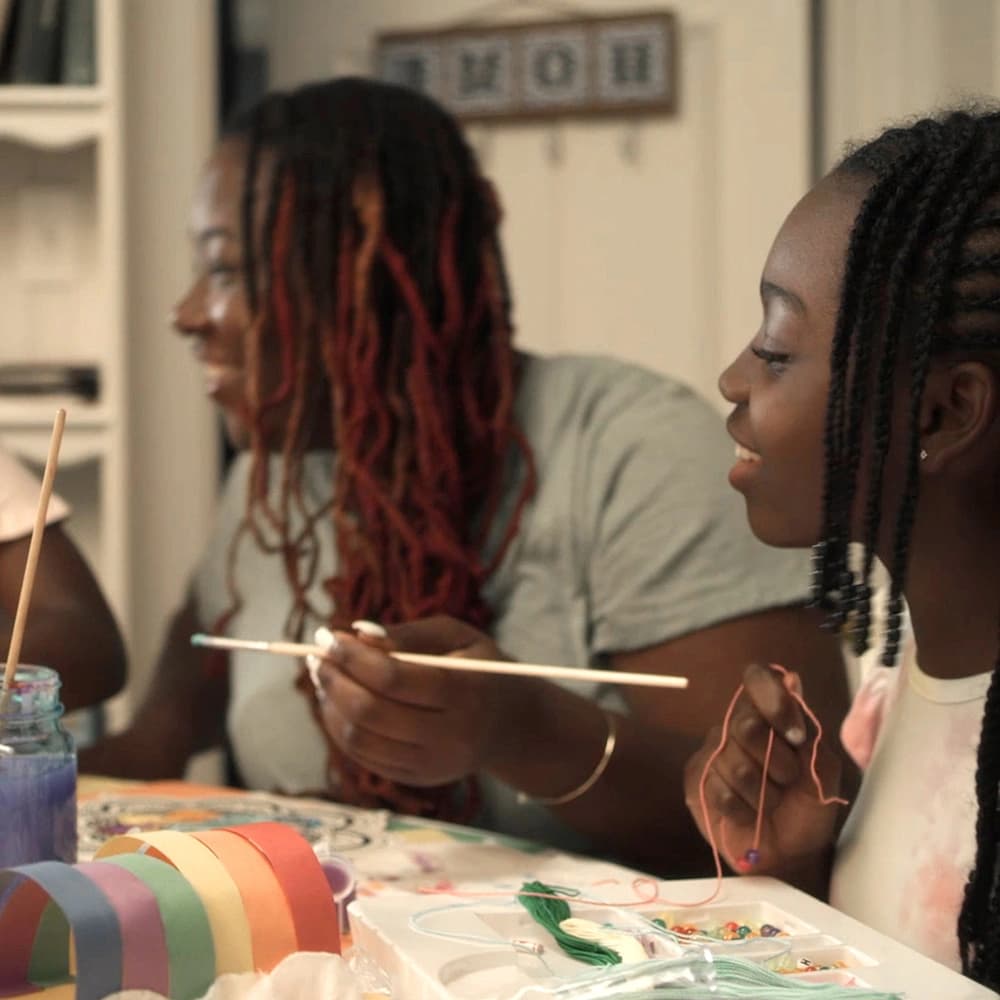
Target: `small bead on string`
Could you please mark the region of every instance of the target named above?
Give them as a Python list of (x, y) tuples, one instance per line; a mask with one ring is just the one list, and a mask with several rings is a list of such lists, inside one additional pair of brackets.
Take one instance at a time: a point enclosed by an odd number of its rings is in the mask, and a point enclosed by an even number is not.
[(763, 764), (754, 838), (753, 842), (754, 846), (748, 849), (736, 862), (736, 868), (742, 873), (747, 873), (759, 864), (760, 858), (759, 845), (762, 831), (766, 790), (770, 761), (773, 749), (775, 732), (771, 727), (768, 737), (768, 741)]
[[(705, 791), (705, 787), (712, 764), (722, 752), (728, 740), (732, 715), (745, 686), (741, 684), (735, 693), (727, 709), (723, 722), (720, 742), (709, 758), (702, 773), (699, 789), (699, 797), (706, 834), (719, 870), (719, 852), (711, 822)], [(733, 865), (742, 873), (750, 873), (761, 861), (760, 844), (763, 822), (766, 786), (775, 733), (773, 727), (769, 731), (768, 743), (762, 770), (761, 790), (758, 801), (755, 831), (752, 845)], [(792, 688), (788, 688), (789, 693), (813, 724), (815, 731), (810, 759), (810, 773), (817, 792), (819, 802), (824, 805), (838, 804), (847, 805), (847, 800), (836, 796), (826, 796), (817, 769), (817, 762), (819, 747), (823, 734), (822, 724), (800, 694)], [(787, 669), (777, 664), (770, 664), (770, 667), (788, 679), (791, 675)], [(725, 842), (724, 828), (720, 823), (722, 838)], [(726, 854), (732, 858), (732, 852), (726, 848)]]

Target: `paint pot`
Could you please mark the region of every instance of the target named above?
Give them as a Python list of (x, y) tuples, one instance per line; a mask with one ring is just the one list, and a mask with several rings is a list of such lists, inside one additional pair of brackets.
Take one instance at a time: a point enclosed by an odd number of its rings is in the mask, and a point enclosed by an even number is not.
[(316, 849), (317, 857), (333, 896), (338, 912), (341, 934), (349, 933), (347, 906), (355, 899), (357, 879), (355, 871), (350, 862), (342, 856), (331, 852), (319, 845)]

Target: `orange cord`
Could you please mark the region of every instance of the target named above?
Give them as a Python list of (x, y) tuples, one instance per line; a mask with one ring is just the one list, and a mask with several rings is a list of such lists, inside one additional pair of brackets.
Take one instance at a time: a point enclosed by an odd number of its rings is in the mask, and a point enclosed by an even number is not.
[[(514, 895), (553, 899), (571, 899), (585, 905), (625, 908), (658, 904), (676, 907), (697, 907), (713, 902), (720, 893), (724, 876), (720, 851), (712, 826), (705, 794), (705, 787), (711, 767), (723, 750), (728, 740), (732, 715), (745, 686), (741, 683), (730, 701), (723, 719), (720, 742), (706, 762), (699, 784), (699, 798), (706, 838), (711, 848), (715, 867), (715, 887), (709, 895), (700, 900), (684, 902), (668, 900), (660, 895), (658, 881), (647, 876), (637, 876), (631, 883), (636, 898), (630, 901), (606, 901), (568, 894), (519, 892)], [(813, 724), (816, 729), (810, 759), (810, 771), (820, 804), (848, 804), (846, 799), (825, 794), (816, 766), (819, 746), (823, 736), (823, 728), (816, 715), (796, 691), (789, 689), (790, 693)], [(764, 763), (753, 845), (753, 850), (758, 851), (763, 822), (766, 783), (775, 733), (771, 728)], [(425, 894), (439, 894), (467, 898), (510, 898), (511, 893), (502, 891), (474, 892), (434, 887), (423, 887), (417, 890)], [(789, 670), (777, 664), (769, 665), (787, 678)], [(732, 854), (725, 846), (724, 829), (720, 821), (720, 831), (727, 856)]]

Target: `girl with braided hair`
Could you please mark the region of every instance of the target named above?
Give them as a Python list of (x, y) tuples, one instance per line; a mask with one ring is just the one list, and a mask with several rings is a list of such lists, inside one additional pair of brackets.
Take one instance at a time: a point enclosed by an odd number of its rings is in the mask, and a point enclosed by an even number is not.
[[(704, 863), (704, 848), (683, 807), (683, 763), (750, 655), (782, 656), (810, 668), (833, 711), (847, 704), (837, 640), (815, 629), (820, 616), (806, 608), (805, 555), (767, 549), (747, 532), (739, 502), (722, 483), (728, 448), (721, 420), (688, 390), (644, 369), (603, 358), (538, 357), (513, 349), (510, 301), (498, 236), (499, 204), (455, 122), (432, 101), (408, 90), (361, 79), (339, 79), (269, 96), (233, 124), (207, 166), (191, 219), (197, 265), (194, 283), (178, 304), (174, 325), (190, 341), (239, 453), (228, 476), (216, 530), (170, 638), (149, 697), (130, 730), (84, 760), (86, 767), (147, 777), (177, 775), (194, 749), (226, 734), (241, 779), (252, 788), (330, 795), (352, 803), (471, 822), (577, 848), (597, 846), (674, 871)], [(395, 645), (417, 651), (481, 655), (690, 675), (690, 691), (628, 700), (590, 684), (567, 687), (525, 679), (403, 667), (350, 630), (359, 617), (383, 623)], [(191, 631), (217, 629), (239, 637), (311, 639), (318, 625), (337, 631), (339, 645), (320, 669), (322, 699), (294, 660), (234, 653), (228, 673), (212, 669), (188, 643)]]
[[(710, 822), (732, 865), (797, 881), (857, 918), (957, 968), (991, 988), (1000, 989), (1000, 812), (1000, 689), (997, 633), (1000, 614), (1000, 142), (1000, 113), (959, 111), (892, 129), (854, 150), (793, 209), (773, 244), (760, 284), (765, 319), (753, 341), (720, 378), (721, 393), (735, 406), (728, 423), (740, 457), (730, 474), (757, 537), (775, 546), (815, 546), (814, 597), (833, 623), (863, 649), (870, 639), (872, 563), (880, 558), (892, 576), (882, 659), (901, 671), (858, 797), (834, 847), (841, 809), (820, 805), (808, 762), (813, 743), (794, 677), (763, 667), (748, 668), (721, 753), (717, 730), (688, 765), (689, 808), (704, 831)], [(819, 755), (827, 795), (836, 791), (838, 764)], [(905, 597), (915, 643), (902, 643)], [(860, 565), (848, 555), (851, 542), (865, 547)], [(766, 760), (763, 825), (757, 822)], [(815, 700), (807, 681), (801, 687), (807, 700)]]

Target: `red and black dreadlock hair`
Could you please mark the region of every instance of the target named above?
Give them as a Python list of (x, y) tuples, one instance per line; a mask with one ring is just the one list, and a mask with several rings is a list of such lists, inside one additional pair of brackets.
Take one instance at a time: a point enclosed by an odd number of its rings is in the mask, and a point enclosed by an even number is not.
[[(359, 78), (342, 78), (268, 96), (229, 125), (225, 138), (244, 142), (246, 163), (242, 211), (245, 279), (252, 318), (247, 347), (253, 464), (248, 504), (241, 530), (282, 556), (292, 600), (286, 632), (298, 637), (310, 619), (343, 627), (359, 617), (390, 623), (445, 613), (485, 628), (492, 616), (482, 597), (482, 585), (504, 554), (534, 487), (533, 458), (513, 416), (517, 372), (507, 284), (498, 236), (499, 207), (455, 121), (431, 100), (403, 88)], [(405, 789), (360, 771), (331, 747), (344, 798), (448, 816), (455, 789)], [(321, 511), (306, 511), (301, 490), (302, 461), (317, 420), (330, 420), (336, 467), (330, 504)], [(333, 612), (314, 609), (306, 595), (317, 574), (317, 523), (331, 518), (339, 561), (335, 576), (323, 581)], [(278, 500), (269, 500), (268, 447), (262, 428), (278, 407), (285, 414)], [(494, 525), (502, 493), (517, 489), (517, 502), (505, 525)], [(264, 357), (280, 357), (280, 378), (265, 370)], [(306, 526), (292, 532), (293, 511)]]
[[(955, 112), (889, 130), (848, 154), (834, 173), (862, 179), (868, 187), (851, 234), (831, 358), (831, 377), (825, 441), (826, 463), (823, 542), (817, 549), (814, 585), (816, 601), (831, 611), (835, 625), (847, 623), (853, 630), (859, 653), (866, 647), (870, 628), (871, 575), (881, 524), (893, 524), (889, 613), (883, 661), (894, 665), (900, 644), (904, 586), (919, 487), (919, 412), (932, 357), (978, 358), (1000, 371), (1000, 113)], [(978, 753), (976, 855), (957, 926), (963, 972), (995, 990), (1000, 987), (1000, 654), (987, 693)], [(891, 521), (883, 520), (884, 472), (890, 450), (896, 370), (909, 372), (904, 401), (909, 420), (904, 441), (895, 443), (904, 461), (905, 485)], [(859, 495), (859, 474), (866, 463), (868, 486), (864, 509), (865, 562), (859, 579), (851, 570), (848, 549), (853, 511)]]

